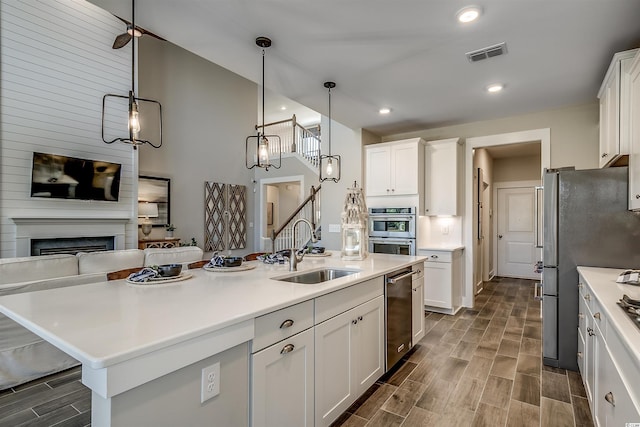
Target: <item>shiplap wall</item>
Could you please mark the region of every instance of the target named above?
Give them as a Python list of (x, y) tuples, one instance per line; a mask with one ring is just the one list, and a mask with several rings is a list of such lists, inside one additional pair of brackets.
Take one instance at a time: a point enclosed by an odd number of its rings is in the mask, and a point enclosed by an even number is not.
[[(16, 227), (11, 218), (20, 217), (45, 218), (129, 218), (126, 228), (126, 248), (137, 247), (137, 225), (135, 215), (137, 211), (137, 153), (131, 146), (120, 143), (108, 145), (101, 141), (101, 104), (104, 93), (127, 94), (131, 84), (131, 43), (118, 51), (111, 48), (115, 36), (125, 31), (123, 23), (107, 12), (83, 0), (0, 0), (0, 257), (15, 256)], [(33, 151), (120, 163), (122, 167), (120, 198), (118, 202), (30, 198), (31, 164)], [(126, 129), (126, 106), (123, 111), (112, 110), (107, 116), (108, 136), (122, 136)]]

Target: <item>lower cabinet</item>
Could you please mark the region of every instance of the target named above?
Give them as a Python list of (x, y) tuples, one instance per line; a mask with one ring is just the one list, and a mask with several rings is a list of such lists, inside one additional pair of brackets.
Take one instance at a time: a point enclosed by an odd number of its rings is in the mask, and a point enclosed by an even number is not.
[(252, 410), (252, 426), (312, 427), (314, 422), (314, 332), (311, 328), (264, 349), (252, 355), (252, 386), (251, 390)]
[[(420, 341), (425, 335), (425, 323), (424, 300), (424, 268), (420, 267), (417, 274), (414, 277), (412, 285), (412, 345), (414, 345)], [(414, 265), (414, 272), (416, 269)]]
[(384, 373), (384, 296), (379, 296), (367, 302), (323, 322), (315, 326), (316, 375), (315, 386), (315, 397), (316, 427), (328, 426), (341, 414)]
[[(624, 359), (626, 352), (620, 338), (615, 330), (608, 325), (605, 315), (597, 298), (584, 279), (580, 276), (579, 289), (579, 306), (578, 363), (586, 391), (595, 426), (600, 427), (622, 426), (640, 422), (640, 413), (633, 400), (631, 390), (626, 385), (633, 385), (638, 376), (638, 371), (630, 360)], [(632, 382), (624, 383), (623, 377)]]
[(453, 251), (441, 250), (432, 250), (418, 249), (418, 255), (429, 256), (425, 262), (424, 277), (424, 304), (429, 310), (449, 314), (455, 314), (461, 307), (461, 299), (463, 283), (463, 270), (462, 247)]

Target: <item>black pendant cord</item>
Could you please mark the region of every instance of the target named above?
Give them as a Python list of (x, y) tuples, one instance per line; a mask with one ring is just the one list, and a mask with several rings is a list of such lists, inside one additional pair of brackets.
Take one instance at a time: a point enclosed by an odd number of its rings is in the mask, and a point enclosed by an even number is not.
[(132, 0), (132, 29), (131, 27), (132, 35), (132, 71), (131, 76), (132, 80), (131, 91), (135, 96), (135, 47), (136, 43), (135, 36), (135, 0)]
[(328, 136), (328, 152), (330, 157), (332, 152), (331, 149), (331, 87), (328, 88), (329, 108), (329, 122), (328, 131), (329, 129)]
[(263, 137), (266, 133), (265, 124), (266, 124), (265, 119), (265, 48), (263, 48), (262, 51), (262, 123), (263, 121), (262, 127), (262, 131)]

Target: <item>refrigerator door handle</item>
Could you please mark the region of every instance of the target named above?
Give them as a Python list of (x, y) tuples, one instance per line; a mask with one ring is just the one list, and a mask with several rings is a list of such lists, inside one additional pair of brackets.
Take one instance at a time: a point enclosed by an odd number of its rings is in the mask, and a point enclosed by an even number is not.
[(541, 205), (540, 207), (541, 202), (539, 194), (543, 192), (544, 187), (540, 186), (536, 186), (535, 189), (534, 203), (535, 217), (534, 227), (535, 239), (535, 248), (543, 248), (542, 236), (540, 234), (543, 224), (542, 225)]

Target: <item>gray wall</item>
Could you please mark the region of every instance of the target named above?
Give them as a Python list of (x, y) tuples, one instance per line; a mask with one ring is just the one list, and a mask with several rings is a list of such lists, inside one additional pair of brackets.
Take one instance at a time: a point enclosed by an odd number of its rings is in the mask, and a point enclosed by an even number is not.
[(599, 144), (599, 107), (594, 93), (594, 102), (587, 104), (554, 110), (550, 110), (505, 118), (423, 130), (415, 132), (385, 136), (382, 141), (389, 141), (420, 136), (426, 140), (435, 140), (453, 137), (467, 138), (544, 128), (551, 128), (551, 167), (555, 168), (567, 166), (574, 166), (578, 169), (598, 168)]
[[(171, 221), (177, 228), (174, 235), (188, 241), (191, 237), (195, 237), (200, 247), (204, 245), (204, 181), (213, 181), (247, 186), (247, 224), (253, 221), (254, 197), (252, 180), (253, 172), (245, 168), (245, 138), (252, 133), (257, 118), (257, 89), (256, 84), (168, 42), (163, 42), (151, 37), (142, 37), (140, 41), (139, 58), (140, 96), (156, 99), (162, 103), (164, 118), (164, 145), (159, 149), (141, 147), (139, 154), (139, 174), (171, 178)], [(253, 228), (248, 228), (247, 247), (237, 253), (253, 252)], [(155, 229), (151, 237), (164, 237), (164, 229)]]
[(499, 158), (494, 160), (494, 182), (500, 182), (523, 181), (531, 181), (540, 180), (540, 170), (541, 160), (540, 155), (534, 155), (532, 156), (524, 156), (504, 158)]

